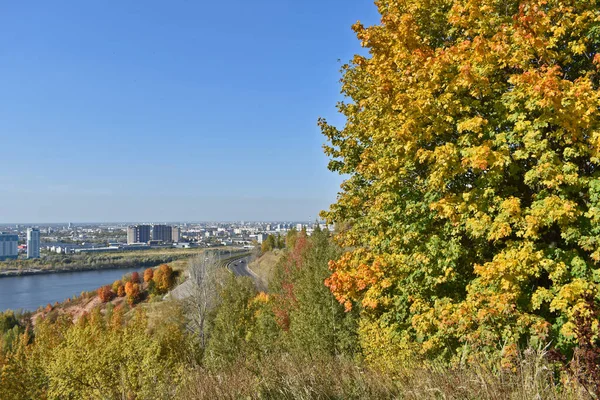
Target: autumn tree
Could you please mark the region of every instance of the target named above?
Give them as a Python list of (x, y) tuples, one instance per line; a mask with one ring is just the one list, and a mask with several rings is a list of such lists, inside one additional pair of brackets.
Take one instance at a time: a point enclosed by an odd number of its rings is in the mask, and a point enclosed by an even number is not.
[(175, 278), (173, 270), (170, 266), (166, 264), (162, 264), (154, 273), (152, 278), (155, 285), (155, 289), (159, 294), (163, 294), (169, 291), (172, 286), (173, 286)]
[(114, 296), (114, 293), (110, 285), (106, 285), (98, 289), (98, 296), (103, 303), (106, 303), (112, 300)]
[(152, 268), (149, 268), (144, 271), (144, 282), (148, 283), (149, 282), (153, 279), (154, 271)]
[(113, 292), (116, 293), (117, 293), (119, 286), (122, 286), (123, 284), (121, 280), (118, 280), (114, 281), (111, 287)]
[(338, 243), (348, 251), (331, 264), (332, 274), (326, 283), (342, 304), (362, 309), (361, 340), (368, 359), (395, 363), (412, 354), (456, 359), (478, 350), (510, 358), (524, 342), (533, 345), (551, 343), (566, 354), (576, 345), (577, 327), (574, 315), (589, 315), (598, 305), (600, 246), (600, 73), (600, 27), (600, 3), (596, 0), (435, 0), (377, 1), (382, 23), (368, 28), (358, 23), (353, 28), (369, 55), (357, 55), (343, 69), (342, 90), (347, 100), (338, 106), (347, 121), (341, 130), (320, 119), (320, 126), (329, 143), (324, 149), (331, 158), (328, 168), (347, 176), (337, 201), (323, 217), (346, 227), (337, 236)]
[(131, 305), (132, 305), (136, 303), (140, 300), (141, 296), (141, 294), (140, 287), (138, 283), (134, 283), (130, 281), (126, 283), (125, 288), (125, 292), (127, 300), (127, 302)]
[(281, 249), (285, 248), (285, 238), (279, 233), (277, 233), (277, 235), (275, 238), (275, 246), (276, 248)]
[(357, 353), (356, 322), (356, 312), (345, 313), (343, 306), (339, 304), (324, 283), (330, 272), (328, 266), (329, 260), (337, 258), (341, 251), (332, 241), (328, 232), (318, 229), (309, 237), (301, 236), (296, 242), (296, 247), (286, 253), (276, 266), (274, 276), (269, 287), (271, 303), (277, 321), (285, 334), (286, 349), (294, 353), (313, 357), (344, 354), (352, 356)]
[(136, 283), (141, 283), (141, 281), (139, 273), (136, 271), (134, 271), (131, 275), (131, 282)]
[(308, 355), (314, 357), (328, 355), (332, 356), (344, 354), (350, 356), (358, 355), (356, 312), (344, 313), (344, 307), (337, 302), (332, 294), (324, 284), (325, 279), (329, 276), (330, 272), (328, 265), (329, 260), (337, 258), (340, 254), (340, 249), (331, 240), (328, 232), (318, 229), (307, 239), (308, 243), (300, 255), (300, 266), (295, 272), (293, 279), (293, 296), (295, 301), (294, 305), (290, 310), (290, 318), (289, 341), (291, 349), (297, 353)]
[(13, 344), (18, 340), (19, 335), (24, 332), (24, 327), (20, 320), (20, 317), (11, 310), (8, 310), (2, 313), (0, 311), (0, 356), (8, 351), (12, 349)]

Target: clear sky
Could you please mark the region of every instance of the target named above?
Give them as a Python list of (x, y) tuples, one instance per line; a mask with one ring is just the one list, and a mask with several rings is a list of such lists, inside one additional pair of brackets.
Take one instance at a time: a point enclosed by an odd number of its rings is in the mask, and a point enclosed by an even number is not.
[(334, 201), (342, 179), (326, 170), (327, 159), (321, 151), (324, 140), (315, 122), (319, 116), (342, 123), (334, 108), (339, 96), (340, 65), (362, 50), (350, 27), (357, 19), (368, 25), (379, 21), (376, 9), (371, 0), (347, 0), (113, 1), (26, 1), (3, 1), (0, 21), (0, 223), (25, 222), (63, 222), (223, 220), (306, 220)]

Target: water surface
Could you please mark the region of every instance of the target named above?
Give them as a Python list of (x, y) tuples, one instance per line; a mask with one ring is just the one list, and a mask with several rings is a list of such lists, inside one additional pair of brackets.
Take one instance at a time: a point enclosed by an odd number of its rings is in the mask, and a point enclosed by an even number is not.
[(103, 285), (110, 284), (124, 275), (135, 271), (142, 272), (145, 268), (127, 268), (125, 269), (117, 269), (73, 272), (7, 277), (0, 277), (0, 312), (10, 309), (21, 309), (33, 311), (40, 306), (44, 306), (49, 303), (61, 302), (72, 296), (81, 294), (81, 292), (94, 290)]

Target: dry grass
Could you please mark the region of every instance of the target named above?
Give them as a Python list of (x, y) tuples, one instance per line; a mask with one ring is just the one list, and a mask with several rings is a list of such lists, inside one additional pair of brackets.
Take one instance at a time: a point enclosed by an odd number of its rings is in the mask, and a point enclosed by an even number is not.
[(268, 283), (271, 279), (275, 270), (276, 265), (284, 254), (283, 250), (275, 249), (277, 250), (270, 251), (264, 254), (252, 262), (249, 267), (254, 273), (258, 275), (260, 282), (260, 286), (265, 288), (268, 287)]
[(340, 360), (314, 361), (299, 361), (288, 358), (277, 358), (254, 364), (242, 364), (223, 371), (198, 370), (194, 372), (178, 397), (184, 399), (371, 399), (441, 399), (464, 400), (468, 399), (497, 400), (513, 400), (552, 399), (561, 400), (590, 399), (581, 388), (570, 386), (561, 386), (556, 383), (552, 371), (541, 357), (531, 353), (522, 363), (518, 370), (509, 372), (493, 372), (479, 366), (457, 369), (423, 367), (404, 371), (393, 377), (361, 366), (354, 362)]

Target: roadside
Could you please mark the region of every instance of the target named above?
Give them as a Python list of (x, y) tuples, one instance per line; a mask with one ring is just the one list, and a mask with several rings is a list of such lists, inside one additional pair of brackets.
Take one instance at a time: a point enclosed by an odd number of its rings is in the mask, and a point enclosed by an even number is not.
[[(180, 264), (181, 271), (183, 272), (183, 276), (186, 280), (180, 284), (169, 292), (164, 298), (171, 298), (177, 300), (182, 300), (190, 296), (190, 293), (192, 293), (192, 282), (188, 279), (189, 277), (187, 270), (187, 265)], [(233, 264), (237, 262), (241, 264), (240, 261), (243, 259), (248, 259), (252, 256), (247, 252), (243, 252), (245, 253), (232, 255), (219, 261), (219, 267), (226, 268), (230, 270), (237, 275), (236, 271), (230, 268)], [(249, 276), (253, 276), (248, 271)]]

